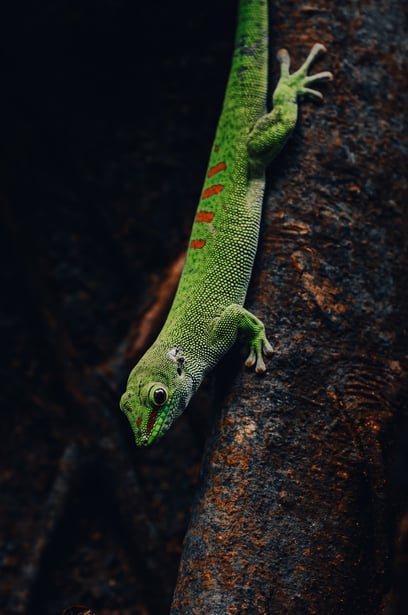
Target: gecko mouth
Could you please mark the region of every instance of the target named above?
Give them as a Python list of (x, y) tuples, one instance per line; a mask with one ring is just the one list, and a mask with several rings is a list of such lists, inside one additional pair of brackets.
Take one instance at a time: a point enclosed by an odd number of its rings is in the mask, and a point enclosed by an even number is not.
[(149, 417), (146, 427), (146, 431), (147, 437), (149, 437), (155, 425), (157, 417), (159, 412), (159, 408), (154, 408), (156, 409), (153, 409)]
[(148, 419), (146, 427), (144, 436), (145, 444), (150, 444), (152, 434), (154, 439), (159, 439), (165, 432), (173, 421), (174, 413), (173, 411), (169, 412), (164, 412), (160, 413), (161, 408), (156, 408), (152, 410), (152, 411)]
[(140, 432), (138, 437), (139, 441), (139, 446), (146, 446), (159, 439), (164, 435), (176, 418), (180, 416), (187, 405), (192, 395), (193, 391), (192, 389), (193, 381), (192, 377), (188, 374), (187, 376), (190, 384), (189, 390), (185, 392), (184, 403), (175, 404), (173, 399), (171, 396), (167, 401), (166, 406), (153, 408), (148, 418), (146, 426), (144, 430)]

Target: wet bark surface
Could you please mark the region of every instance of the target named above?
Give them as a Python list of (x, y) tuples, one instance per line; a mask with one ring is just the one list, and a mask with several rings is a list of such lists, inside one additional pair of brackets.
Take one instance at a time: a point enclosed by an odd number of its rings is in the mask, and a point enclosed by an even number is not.
[(10, 613), (55, 614), (80, 604), (97, 615), (183, 613), (337, 613), (402, 615), (407, 612), (407, 533), (406, 304), (407, 296), (406, 59), (406, 7), (402, 1), (360, 3), (273, 3), (271, 49), (286, 46), (297, 67), (314, 41), (324, 41), (329, 51), (316, 67), (333, 70), (335, 81), (324, 88), (324, 105), (304, 101), (297, 131), (269, 174), (260, 247), (247, 307), (263, 319), (276, 350), (264, 379), (242, 368), (245, 343), (228, 356), (166, 437), (153, 448), (137, 451), (118, 403), (129, 369), (159, 328), (177, 279), (226, 83), (234, 29), (235, 2), (185, 8), (180, 4), (136, 7), (124, 2), (41, 4), (3, 7), (0, 21), (3, 81), (0, 156), (2, 282), (2, 368), (0, 610)]

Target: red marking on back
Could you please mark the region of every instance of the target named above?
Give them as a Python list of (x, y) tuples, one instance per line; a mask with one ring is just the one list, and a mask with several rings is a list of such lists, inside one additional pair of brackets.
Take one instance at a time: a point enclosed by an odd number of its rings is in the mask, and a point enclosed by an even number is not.
[(205, 189), (202, 194), (202, 199), (205, 199), (210, 197), (221, 192), (224, 188), (224, 185), (220, 184), (215, 184)]
[(223, 162), (220, 162), (215, 165), (208, 170), (207, 177), (211, 177), (216, 174), (222, 171), (226, 170), (227, 166), (225, 162), (221, 161)]
[(214, 151), (217, 152), (219, 151), (219, 146), (217, 145), (214, 146)]
[(199, 211), (196, 216), (196, 222), (203, 222), (210, 223), (214, 218), (216, 213), (204, 211)]
[(147, 433), (148, 437), (153, 429), (155, 422), (157, 418), (158, 413), (158, 409), (153, 409), (149, 417), (146, 428)]
[(136, 422), (137, 427), (139, 427), (140, 428), (142, 424), (142, 417), (138, 417), (137, 421)]
[(190, 247), (194, 249), (200, 249), (202, 248), (206, 245), (206, 241), (201, 239), (197, 239), (199, 240), (192, 240), (190, 244)]

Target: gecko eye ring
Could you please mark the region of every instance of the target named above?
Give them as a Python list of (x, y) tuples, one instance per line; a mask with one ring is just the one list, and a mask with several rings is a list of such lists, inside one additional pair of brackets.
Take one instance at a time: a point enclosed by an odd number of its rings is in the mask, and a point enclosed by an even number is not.
[(149, 393), (149, 397), (150, 401), (155, 405), (153, 406), (159, 407), (163, 406), (166, 402), (168, 398), (168, 393), (167, 389), (162, 383), (156, 383), (150, 387)]

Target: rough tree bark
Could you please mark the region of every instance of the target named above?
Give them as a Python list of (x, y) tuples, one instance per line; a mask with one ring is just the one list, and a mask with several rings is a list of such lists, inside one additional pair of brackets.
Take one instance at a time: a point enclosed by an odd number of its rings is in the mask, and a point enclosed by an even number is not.
[[(403, 502), (392, 494), (392, 470), (403, 413), (403, 394), (406, 387), (406, 255), (405, 251), (407, 182), (403, 95), (406, 90), (406, 25), (403, 2), (371, 0), (361, 3), (316, 2), (312, 5), (272, 3), (272, 47), (288, 46), (297, 65), (313, 41), (322, 39), (330, 50), (323, 63), (335, 72), (335, 84), (327, 86), (324, 107), (303, 103), (298, 131), (270, 175), (258, 261), (248, 305), (264, 321), (277, 349), (263, 380), (240, 369), (230, 392), (222, 404), (208, 441), (199, 488), (185, 542), (171, 615), (243, 613), (295, 614), (320, 613), (372, 615), (379, 612), (408, 613), (408, 609), (395, 586), (393, 601), (389, 601), (392, 545)], [(218, 381), (226, 377), (226, 364), (218, 373)]]
[[(211, 387), (202, 387), (187, 411), (157, 446), (136, 451), (129, 426), (117, 407), (130, 368), (159, 323), (182, 245), (186, 244), (226, 80), (237, 0), (188, 3), (130, 3), (126, 0), (91, 2), (21, 2), (1, 5), (2, 111), (0, 115), (0, 335), (1, 339), (0, 374), (2, 425), (0, 432), (0, 612), (55, 615), (79, 604), (97, 615), (163, 615), (168, 612), (207, 428), (203, 400)], [(330, 51), (317, 68), (331, 68), (337, 79), (327, 87), (325, 104), (304, 103), (299, 128), (279, 163), (270, 173), (261, 246), (248, 305), (265, 320), (277, 350), (264, 380), (243, 371), (237, 348), (218, 370), (219, 396), (214, 416), (173, 605), (173, 613), (377, 613), (390, 584), (392, 559), (396, 568), (390, 614), (406, 614), (407, 568), (407, 429), (403, 430), (406, 270), (404, 201), (406, 196), (403, 102), (406, 95), (406, 8), (403, 0), (298, 3), (271, 1), (271, 48), (288, 47), (298, 65), (314, 40), (324, 40)], [(394, 536), (398, 537), (398, 552), (391, 554)]]

